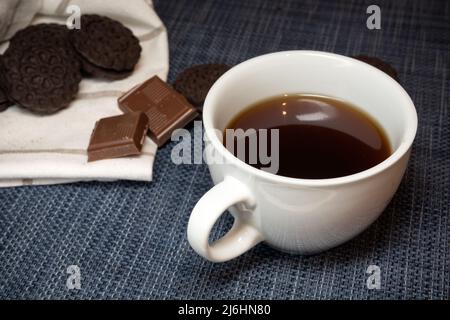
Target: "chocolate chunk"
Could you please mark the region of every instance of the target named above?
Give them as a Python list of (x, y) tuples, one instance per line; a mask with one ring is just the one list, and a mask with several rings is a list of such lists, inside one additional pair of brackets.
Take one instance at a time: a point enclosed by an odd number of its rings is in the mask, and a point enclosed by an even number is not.
[(148, 127), (146, 116), (141, 112), (130, 112), (122, 115), (100, 119), (96, 124), (91, 136), (88, 151), (88, 162), (121, 157), (140, 154), (146, 135)]
[(397, 81), (399, 81), (398, 74), (397, 72), (391, 65), (384, 61), (378, 58), (370, 56), (362, 55), (358, 55), (356, 56), (352, 56), (352, 58), (356, 59), (371, 65), (375, 67), (384, 72)]
[(81, 57), (86, 60), (92, 65), (105, 69), (109, 69), (120, 72), (133, 70), (140, 57), (141, 51), (141, 47), (137, 38), (133, 35), (132, 31), (119, 22), (108, 17), (91, 14), (93, 15), (81, 15), (81, 29), (72, 29), (71, 36), (74, 47)]
[(185, 70), (178, 75), (174, 83), (174, 88), (183, 95), (194, 105), (199, 108), (201, 108), (209, 90), (219, 77), (231, 68), (230, 66), (223, 64), (202, 64), (193, 66)]
[(68, 48), (64, 47), (39, 45), (30, 47), (12, 46), (7, 49), (3, 56), (4, 82), (4, 90), (7, 94), (9, 99), (21, 106), (33, 112), (43, 114), (50, 114), (55, 112), (68, 106), (70, 102), (74, 99), (78, 91), (78, 86), (81, 78), (79, 62)]
[(195, 118), (198, 114), (194, 107), (188, 103), (186, 99), (158, 77), (155, 76), (134, 88), (122, 96), (118, 99), (119, 107), (125, 112), (143, 111), (149, 119), (149, 134), (158, 146), (162, 146), (170, 138), (172, 133), (175, 129), (182, 128)]

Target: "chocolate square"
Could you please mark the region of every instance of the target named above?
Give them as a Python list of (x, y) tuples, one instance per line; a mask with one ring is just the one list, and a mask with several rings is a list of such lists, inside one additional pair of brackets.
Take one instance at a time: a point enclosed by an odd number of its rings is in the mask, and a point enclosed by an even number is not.
[(159, 147), (162, 145), (170, 138), (172, 133), (175, 129), (182, 128), (197, 117), (198, 113), (194, 107), (181, 95), (178, 93), (169, 85), (156, 76), (155, 76), (126, 93), (118, 99), (119, 107), (125, 112), (133, 112), (140, 111), (145, 113), (148, 118), (149, 130), (149, 134)]
[(148, 127), (147, 118), (142, 112), (133, 112), (117, 116), (100, 119), (96, 124), (91, 136), (88, 150), (88, 162), (94, 161), (140, 154), (144, 142)]

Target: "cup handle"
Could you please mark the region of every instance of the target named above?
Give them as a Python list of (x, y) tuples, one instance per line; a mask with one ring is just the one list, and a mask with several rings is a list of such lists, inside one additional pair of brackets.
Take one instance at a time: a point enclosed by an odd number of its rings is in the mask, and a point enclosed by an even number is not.
[(213, 262), (223, 262), (234, 258), (242, 254), (263, 240), (263, 237), (257, 229), (248, 223), (242, 215), (246, 215), (246, 213), (239, 214), (234, 217), (234, 222), (232, 227), (224, 236), (213, 243), (209, 245), (209, 235), (215, 223), (224, 212), (231, 206), (242, 202), (250, 209), (254, 208), (256, 204), (255, 200), (249, 189), (235, 178), (227, 176), (224, 180), (208, 191), (199, 201), (195, 206), (191, 214), (188, 225), (187, 232), (188, 240), (193, 249), (200, 255)]

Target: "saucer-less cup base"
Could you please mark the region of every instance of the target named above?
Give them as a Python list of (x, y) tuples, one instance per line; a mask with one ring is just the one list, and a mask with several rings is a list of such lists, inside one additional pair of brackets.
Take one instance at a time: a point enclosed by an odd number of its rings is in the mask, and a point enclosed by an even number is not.
[[(240, 255), (258, 243), (262, 241), (279, 250), (302, 254), (310, 254), (322, 251), (338, 245), (350, 239), (365, 229), (382, 213), (397, 189), (407, 166), (410, 150), (417, 128), (417, 117), (414, 105), (407, 93), (396, 81), (374, 67), (351, 58), (329, 53), (313, 51), (288, 51), (269, 54), (250, 59), (236, 66), (223, 75), (212, 87), (206, 99), (203, 112), (206, 143), (205, 154), (215, 186), (202, 197), (192, 211), (187, 230), (189, 242), (195, 251), (208, 260), (217, 262), (229, 260)], [(386, 131), (394, 152), (388, 159), (370, 169), (348, 176), (330, 179), (313, 180), (289, 178), (275, 175), (253, 168), (236, 158), (223, 146), (220, 134), (229, 122), (239, 111), (258, 100), (288, 93), (309, 93), (331, 96), (343, 99), (361, 108), (377, 120)], [(212, 244), (208, 242), (210, 232), (215, 222), (228, 209), (234, 217), (234, 225), (226, 235)]]

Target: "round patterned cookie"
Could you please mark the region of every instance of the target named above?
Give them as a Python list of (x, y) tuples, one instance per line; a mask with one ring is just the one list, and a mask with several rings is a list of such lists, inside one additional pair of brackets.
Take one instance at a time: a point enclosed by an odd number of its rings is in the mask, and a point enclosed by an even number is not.
[(188, 99), (188, 101), (197, 107), (201, 107), (203, 104), (209, 90), (219, 77), (231, 68), (231, 67), (225, 64), (199, 64), (191, 67), (181, 72), (177, 77), (174, 83), (174, 88)]
[(80, 67), (79, 62), (70, 51), (65, 47), (37, 45), (26, 48), (19, 46), (12, 46), (7, 49), (3, 56), (5, 87), (9, 99), (21, 106), (33, 112), (43, 114), (50, 114), (67, 107), (77, 94), (79, 82), (81, 81)]
[(9, 106), (13, 105), (13, 101), (12, 103), (4, 90), (4, 89), (6, 85), (6, 81), (4, 76), (5, 72), (3, 65), (3, 59), (1, 55), (0, 57), (0, 112), (5, 111)]
[(50, 47), (63, 47), (67, 49), (67, 52), (74, 56), (72, 57), (78, 60), (78, 55), (70, 42), (70, 36), (69, 38), (70, 30), (65, 26), (67, 25), (52, 23), (42, 23), (40, 24), (32, 25), (20, 30), (10, 39), (9, 48), (25, 51), (27, 48), (41, 46)]
[(93, 15), (82, 15), (80, 23), (82, 28), (72, 30), (71, 35), (73, 46), (83, 59), (88, 60), (92, 65), (107, 69), (112, 69), (119, 72), (132, 70), (140, 58), (141, 48), (139, 41), (133, 34), (131, 30), (127, 28), (119, 22), (107, 17), (91, 14)]
[(59, 46), (70, 47), (69, 36), (69, 29), (65, 25), (52, 23), (44, 23), (40, 24), (32, 25), (18, 31), (10, 40), (9, 47), (29, 47), (41, 45), (44, 46)]
[(378, 58), (370, 56), (364, 55), (358, 55), (356, 56), (352, 56), (352, 58), (362, 61), (371, 65), (375, 67), (384, 72), (397, 81), (399, 81), (397, 72), (391, 65), (384, 61)]
[(5, 111), (7, 108), (13, 104), (8, 98), (1, 87), (0, 88), (0, 112)]
[(4, 111), (10, 106), (14, 104), (9, 100), (9, 99), (1, 87), (0, 88), (0, 112)]
[(112, 69), (108, 69), (96, 66), (85, 59), (81, 59), (81, 67), (85, 74), (86, 74), (93, 77), (106, 79), (107, 80), (118, 80), (123, 79), (131, 75), (132, 71), (133, 70), (117, 71)]

